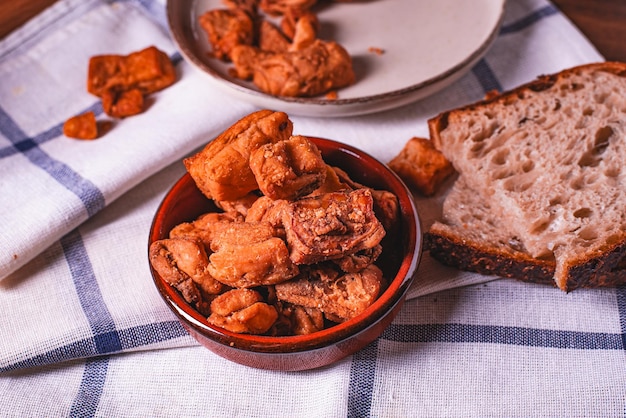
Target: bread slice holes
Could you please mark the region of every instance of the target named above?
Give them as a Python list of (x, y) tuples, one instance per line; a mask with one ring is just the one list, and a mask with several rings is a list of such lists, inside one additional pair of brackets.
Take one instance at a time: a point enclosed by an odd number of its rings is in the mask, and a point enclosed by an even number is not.
[(609, 126), (604, 126), (596, 131), (593, 145), (591, 149), (590, 149), (582, 155), (578, 163), (579, 167), (596, 167), (602, 159), (602, 155), (606, 150), (610, 143), (610, 139), (614, 134), (614, 130)]
[(523, 172), (526, 173), (530, 172), (535, 168), (535, 164), (534, 161), (530, 160), (527, 160), (523, 162), (521, 167)]
[(544, 222), (540, 222), (535, 225), (533, 225), (530, 231), (531, 234), (535, 235), (539, 235), (541, 234), (548, 229), (549, 225), (550, 225), (550, 221), (542, 221)]
[(500, 170), (494, 171), (492, 176), (492, 180), (502, 180), (510, 177), (514, 174), (511, 170), (507, 169), (502, 169)]
[(471, 153), (470, 159), (483, 157), (482, 156), (482, 151), (483, 151), (485, 147), (485, 143), (483, 142), (479, 142), (473, 144), (470, 149), (470, 153)]
[(591, 241), (595, 240), (599, 237), (598, 236), (594, 227), (583, 227), (585, 228), (581, 228), (578, 232), (578, 237), (586, 241)]
[(580, 208), (573, 213), (573, 216), (577, 218), (590, 218), (593, 212), (590, 208)]
[(510, 153), (508, 149), (500, 149), (492, 158), (492, 163), (496, 164), (497, 165), (502, 165), (506, 164), (507, 160), (507, 156), (508, 157)]
[(570, 188), (574, 190), (580, 190), (584, 187), (585, 183), (584, 177), (577, 177), (570, 182)]
[(505, 190), (511, 192), (520, 193), (525, 191), (529, 189), (532, 185), (532, 181), (522, 181), (520, 178), (512, 177), (505, 181), (503, 185)]
[(603, 104), (606, 101), (609, 94), (610, 93), (604, 92), (600, 92), (596, 94), (594, 94), (594, 98), (595, 102), (599, 104)]
[(620, 174), (621, 172), (620, 167), (610, 167), (606, 169), (604, 173), (605, 176), (611, 178), (617, 178)]
[(585, 107), (587, 108), (583, 109), (583, 113), (582, 111), (583, 116), (592, 116), (594, 112), (593, 108), (589, 107)]
[(549, 204), (550, 206), (554, 206), (561, 205), (563, 202), (563, 197), (561, 196), (558, 196), (554, 197), (549, 200)]

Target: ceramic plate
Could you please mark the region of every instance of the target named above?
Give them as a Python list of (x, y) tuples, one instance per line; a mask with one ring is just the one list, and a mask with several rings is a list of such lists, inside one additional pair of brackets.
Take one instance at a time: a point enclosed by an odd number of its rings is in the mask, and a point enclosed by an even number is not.
[[(354, 85), (338, 90), (338, 98), (333, 100), (321, 96), (313, 98), (293, 98), (272, 96), (261, 92), (251, 83), (229, 76), (228, 69), (233, 65), (218, 61), (207, 54), (211, 50), (205, 31), (198, 25), (198, 17), (207, 10), (225, 7), (220, 0), (167, 0), (168, 20), (173, 37), (183, 57), (195, 67), (207, 74), (207, 78), (230, 94), (260, 107), (283, 111), (293, 115), (331, 117), (364, 114), (386, 110), (417, 101), (442, 89), (461, 77), (484, 55), (497, 36), (504, 10), (505, 0), (367, 0), (348, 2), (324, 2), (314, 10), (318, 15), (321, 26), (319, 37), (326, 40), (334, 40), (343, 45), (352, 57), (357, 80)], [(373, 52), (372, 48), (383, 50), (382, 54)]]

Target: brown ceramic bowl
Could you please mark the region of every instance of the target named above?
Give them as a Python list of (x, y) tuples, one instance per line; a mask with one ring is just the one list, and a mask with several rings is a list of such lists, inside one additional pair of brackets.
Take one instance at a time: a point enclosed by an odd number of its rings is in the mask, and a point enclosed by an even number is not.
[[(328, 365), (358, 351), (376, 339), (391, 322), (399, 310), (416, 275), (422, 249), (422, 234), (417, 211), (412, 196), (402, 181), (385, 165), (366, 153), (348, 145), (326, 139), (310, 138), (318, 147), (327, 163), (342, 168), (354, 180), (369, 187), (391, 191), (399, 197), (401, 216), (401, 225), (396, 236), (387, 235), (383, 241), (383, 252), (377, 263), (390, 283), (386, 289), (372, 305), (355, 318), (315, 333), (301, 336), (273, 337), (233, 333), (209, 324), (206, 318), (185, 302), (181, 295), (152, 269), (153, 278), (157, 288), (164, 300), (190, 334), (201, 344), (217, 354), (237, 363), (257, 368), (286, 371), (306, 370)], [(202, 195), (189, 175), (185, 174), (168, 192), (156, 213), (151, 227), (148, 244), (167, 237), (171, 229), (178, 224), (196, 219), (201, 214), (217, 210), (213, 203)]]

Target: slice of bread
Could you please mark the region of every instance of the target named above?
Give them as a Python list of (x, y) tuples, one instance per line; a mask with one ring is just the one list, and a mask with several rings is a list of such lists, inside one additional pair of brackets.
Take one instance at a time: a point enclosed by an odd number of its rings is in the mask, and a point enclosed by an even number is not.
[(606, 62), (580, 66), (538, 79), (513, 90), (465, 107), (445, 112), (429, 121), (431, 140), (459, 172), (459, 178), (446, 198), (442, 220), (431, 227), (426, 239), (432, 255), (444, 262), (464, 269), (533, 281), (545, 282), (551, 278), (558, 287), (567, 291), (580, 287), (611, 286), (626, 282), (626, 98), (626, 63)]

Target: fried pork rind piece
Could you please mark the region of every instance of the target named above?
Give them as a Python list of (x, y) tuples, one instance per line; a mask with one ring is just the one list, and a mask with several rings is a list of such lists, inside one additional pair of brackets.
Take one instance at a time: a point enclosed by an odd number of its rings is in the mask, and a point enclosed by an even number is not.
[(268, 333), (273, 336), (302, 335), (307, 335), (324, 329), (325, 323), (323, 312), (318, 309), (295, 305), (280, 301), (275, 306), (278, 312), (278, 318)]
[(294, 32), (292, 38), (292, 42), (289, 49), (293, 51), (303, 50), (314, 42), (317, 37), (319, 26), (319, 22), (314, 14), (309, 13), (303, 15), (295, 21)]
[(287, 140), (263, 145), (250, 154), (250, 167), (262, 193), (272, 199), (295, 200), (300, 197), (309, 194), (323, 184), (326, 174), (326, 166), (319, 150), (310, 140), (302, 136), (294, 136)]
[(242, 223), (233, 223), (230, 228), (221, 231), (216, 235), (211, 243), (211, 248), (214, 252), (209, 257), (210, 263), (208, 269), (215, 279), (229, 286), (239, 288), (248, 288), (274, 284), (283, 282), (292, 278), (298, 274), (298, 268), (291, 260), (285, 243), (282, 239), (272, 236), (274, 229), (268, 222), (261, 222), (255, 223), (246, 222)]
[(197, 154), (184, 160), (184, 165), (200, 190), (206, 197), (219, 201), (236, 200), (259, 188), (249, 165), (250, 154), (262, 145), (288, 139), (291, 135), (294, 126), (285, 113), (268, 110), (263, 110), (253, 113), (241, 119), (224, 132)]
[(98, 132), (96, 118), (94, 112), (90, 111), (70, 118), (63, 124), (63, 134), (68, 137), (78, 139), (96, 139), (98, 136)]
[(297, 201), (291, 202), (283, 212), (282, 222), (286, 232), (287, 241), (292, 261), (297, 264), (311, 264), (327, 260), (335, 259), (377, 246), (385, 235), (385, 230), (374, 214), (372, 195), (370, 189), (359, 189), (352, 191), (342, 191), (303, 198)]
[(253, 17), (257, 15), (258, 4), (260, 0), (222, 0), (222, 2), (227, 8), (232, 9), (240, 9), (245, 11)]
[(361, 313), (371, 305), (378, 297), (385, 285), (382, 272), (376, 265), (370, 265), (359, 272), (353, 273), (340, 274), (327, 268), (319, 268), (307, 269), (297, 278), (275, 286), (276, 295), (279, 300), (285, 301), (293, 304), (321, 310), (327, 317), (337, 322), (342, 322), (350, 319)]
[(169, 234), (169, 239), (182, 238), (201, 242), (205, 247), (205, 249), (209, 249), (215, 235), (221, 230), (228, 229), (233, 222), (243, 222), (242, 214), (230, 212), (218, 213), (220, 212), (212, 212), (200, 216), (196, 220), (179, 224), (172, 229)]
[(325, 181), (315, 190), (309, 195), (312, 196), (343, 190), (352, 190), (353, 188), (348, 186), (346, 183), (342, 182), (334, 168), (332, 166), (326, 165), (326, 172)]
[(246, 215), (245, 222), (267, 222), (274, 228), (273, 236), (285, 239), (285, 232), (282, 223), (282, 212), (289, 203), (285, 200), (274, 200), (266, 196), (261, 196), (249, 209)]
[(290, 10), (304, 11), (310, 9), (316, 2), (316, 0), (260, 0), (259, 4), (259, 8), (263, 11), (269, 15), (274, 16), (278, 16), (283, 15)]
[(425, 196), (431, 196), (436, 193), (439, 187), (454, 171), (451, 164), (440, 151), (436, 149), (430, 140), (418, 137), (412, 137), (405, 145), (398, 155), (389, 162), (389, 167), (395, 172), (405, 181), (416, 189)]
[(250, 289), (234, 289), (224, 293), (213, 300), (211, 304), (211, 314), (208, 318), (209, 323), (236, 333), (262, 334), (268, 331), (272, 326), (278, 317), (278, 313), (274, 307), (264, 302), (260, 293)]
[(111, 90), (116, 92), (137, 89), (144, 95), (158, 91), (167, 87), (176, 81), (176, 72), (168, 56), (153, 45), (142, 50), (125, 56), (121, 55), (101, 55), (92, 57), (89, 62), (87, 89), (90, 93), (100, 97), (107, 91)]
[(291, 50), (284, 53), (269, 53), (252, 46), (240, 45), (233, 49), (231, 56), (237, 76), (247, 79), (251, 78), (253, 82), (261, 91), (276, 96), (299, 97), (311, 97), (353, 84), (356, 80), (351, 57), (343, 47), (334, 41), (324, 41), (316, 39), (307, 46), (297, 50)]
[(342, 184), (346, 187), (353, 190), (364, 188), (370, 189), (374, 200), (374, 210), (378, 219), (382, 223), (385, 230), (389, 233), (395, 230), (399, 225), (399, 214), (400, 212), (398, 199), (396, 195), (386, 190), (378, 190), (369, 188), (352, 180), (346, 172), (337, 167), (333, 167), (333, 170)]
[(225, 288), (223, 284), (215, 280), (208, 271), (208, 258), (203, 245), (195, 241), (184, 239), (163, 239), (152, 243), (149, 250), (150, 263), (154, 269), (165, 281), (178, 290), (186, 301), (195, 306), (198, 311), (204, 314), (208, 314), (210, 295), (216, 295), (222, 292)]
[(134, 88), (129, 90), (117, 91), (113, 89), (106, 90), (102, 94), (102, 106), (105, 113), (111, 117), (122, 118), (135, 115), (144, 111), (144, 99), (143, 95), (139, 89)]
[(308, 10), (288, 9), (284, 15), (280, 23), (280, 28), (285, 36), (290, 40), (294, 39), (296, 32), (297, 22), (302, 19), (307, 20), (307, 24), (313, 31), (316, 38), (320, 28), (320, 23), (316, 14)]
[(215, 205), (219, 208), (223, 210), (228, 213), (237, 213), (245, 217), (249, 209), (259, 197), (256, 193), (251, 192), (244, 196), (238, 199), (233, 200), (221, 201), (214, 201)]
[(258, 47), (264, 51), (278, 53), (287, 51), (291, 44), (288, 38), (281, 32), (279, 28), (272, 23), (266, 20), (262, 20), (259, 26)]
[(216, 58), (225, 61), (229, 61), (231, 52), (235, 46), (242, 45), (251, 45), (255, 40), (255, 35), (254, 22), (251, 16), (244, 9), (236, 7), (227, 9), (212, 9), (202, 14), (199, 18), (199, 24), (206, 31), (208, 40), (212, 47), (212, 55)]
[(382, 246), (380, 244), (370, 249), (363, 250), (353, 254), (347, 255), (343, 257), (332, 261), (343, 271), (349, 273), (357, 272), (374, 263), (378, 258), (382, 252)]

